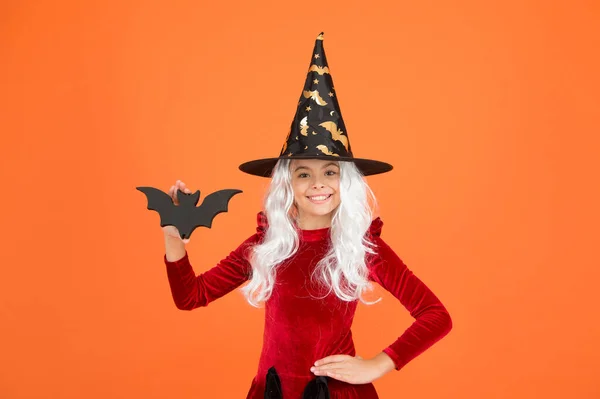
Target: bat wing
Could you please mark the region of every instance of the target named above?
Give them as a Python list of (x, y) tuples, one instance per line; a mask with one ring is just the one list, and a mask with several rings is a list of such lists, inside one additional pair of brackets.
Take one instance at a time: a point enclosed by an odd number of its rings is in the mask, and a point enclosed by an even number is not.
[(220, 213), (228, 211), (228, 204), (231, 198), (235, 195), (242, 192), (241, 190), (233, 189), (226, 189), (214, 192), (205, 197), (201, 205), (195, 209), (193, 218), (194, 228), (200, 226), (211, 227), (214, 217)]
[(155, 211), (159, 213), (161, 221), (161, 226), (171, 225), (175, 225), (173, 218), (174, 210), (175, 206), (170, 196), (162, 191), (153, 187), (136, 187), (136, 189), (142, 192), (146, 195), (148, 203), (147, 209)]
[(323, 376), (318, 376), (310, 381), (304, 388), (302, 399), (311, 399), (315, 398), (322, 399), (330, 399), (330, 394), (327, 379)]
[(275, 399), (282, 398), (282, 391), (280, 378), (277, 373), (275, 367), (271, 367), (268, 371), (266, 375), (265, 386), (265, 398), (273, 398)]

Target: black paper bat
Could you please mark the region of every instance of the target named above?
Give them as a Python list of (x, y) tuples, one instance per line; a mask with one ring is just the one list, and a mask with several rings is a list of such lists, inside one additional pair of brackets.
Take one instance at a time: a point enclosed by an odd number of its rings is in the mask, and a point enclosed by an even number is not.
[(264, 399), (282, 399), (283, 397), (280, 379), (274, 367), (272, 367), (267, 371), (265, 386)]
[(330, 394), (327, 379), (327, 377), (323, 376), (318, 376), (310, 381), (305, 388), (303, 394), (303, 399), (330, 399)]
[(146, 195), (148, 202), (147, 209), (157, 211), (160, 216), (161, 227), (169, 225), (175, 226), (178, 230), (182, 239), (188, 239), (196, 228), (200, 226), (211, 227), (214, 217), (220, 213), (228, 211), (228, 204), (231, 198), (242, 191), (235, 189), (228, 189), (217, 191), (206, 196), (200, 206), (196, 208), (200, 195), (200, 191), (198, 190), (192, 194), (187, 194), (180, 190), (177, 190), (177, 197), (180, 205), (175, 205), (171, 197), (166, 193), (158, 189), (151, 187), (136, 187), (136, 189), (142, 192)]
[[(302, 399), (330, 399), (330, 394), (327, 379), (325, 376), (319, 376), (312, 379), (304, 388)], [(271, 366), (266, 374), (265, 385), (264, 399), (283, 399), (281, 381), (277, 372), (274, 366)]]

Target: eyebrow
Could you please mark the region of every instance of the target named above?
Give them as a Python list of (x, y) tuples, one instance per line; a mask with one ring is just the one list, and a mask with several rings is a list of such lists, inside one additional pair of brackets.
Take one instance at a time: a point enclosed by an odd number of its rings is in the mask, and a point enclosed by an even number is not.
[[(339, 168), (339, 167), (336, 163), (332, 162), (326, 164), (321, 168), (323, 169), (329, 166), (335, 166)], [(308, 167), (304, 166), (300, 166), (296, 168), (294, 172), (296, 172), (301, 169), (309, 169)]]

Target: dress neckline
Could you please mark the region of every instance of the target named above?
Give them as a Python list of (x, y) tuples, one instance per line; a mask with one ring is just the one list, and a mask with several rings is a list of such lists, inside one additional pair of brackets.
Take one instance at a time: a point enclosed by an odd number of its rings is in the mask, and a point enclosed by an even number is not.
[[(320, 241), (329, 238), (330, 234), (330, 227), (321, 228), (312, 230), (302, 230), (295, 226), (299, 238), (303, 241)], [(265, 211), (260, 211), (257, 216), (257, 234), (263, 235), (268, 227), (268, 221), (264, 212)], [(376, 219), (372, 220), (368, 233), (374, 236), (380, 236), (382, 230), (383, 222), (379, 216)]]
[(299, 236), (302, 241), (319, 241), (325, 239), (329, 237), (330, 227), (324, 227), (326, 228), (313, 229), (311, 230), (297, 229)]

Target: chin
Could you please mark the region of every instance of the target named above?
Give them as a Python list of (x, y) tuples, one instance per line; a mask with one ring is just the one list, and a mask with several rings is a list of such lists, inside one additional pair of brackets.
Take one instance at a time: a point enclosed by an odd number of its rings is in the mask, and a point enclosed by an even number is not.
[(328, 215), (333, 216), (333, 214), (334, 210), (325, 210), (323, 211), (314, 210), (307, 212), (307, 213), (313, 216), (317, 216), (319, 217), (326, 216)]
[(329, 215), (329, 216), (333, 216), (334, 213), (337, 207), (338, 206), (331, 208), (333, 207), (328, 206), (326, 207), (322, 207), (314, 206), (314, 204), (309, 204), (304, 208), (303, 212), (306, 214), (318, 217), (321, 217)]

